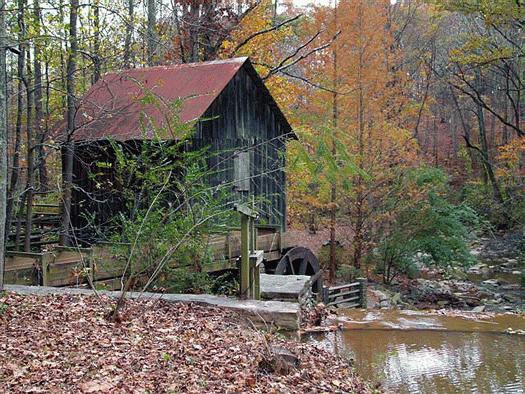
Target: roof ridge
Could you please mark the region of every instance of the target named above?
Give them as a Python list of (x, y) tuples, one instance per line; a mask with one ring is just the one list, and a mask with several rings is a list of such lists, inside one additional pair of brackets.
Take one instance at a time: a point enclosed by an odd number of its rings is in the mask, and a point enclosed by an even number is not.
[(209, 65), (226, 64), (238, 63), (241, 65), (245, 63), (249, 58), (247, 57), (234, 57), (236, 58), (221, 59), (201, 62), (183, 63), (170, 64), (166, 65), (161, 65), (141, 67), (126, 69), (111, 71), (104, 73), (103, 76), (115, 75), (119, 75), (131, 72), (140, 71), (150, 71), (164, 69), (171, 69), (191, 67), (197, 67)]

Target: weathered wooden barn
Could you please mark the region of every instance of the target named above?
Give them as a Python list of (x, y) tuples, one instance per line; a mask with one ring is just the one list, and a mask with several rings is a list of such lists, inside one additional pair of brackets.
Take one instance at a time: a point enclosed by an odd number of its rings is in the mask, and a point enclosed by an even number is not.
[[(254, 195), (260, 203), (261, 220), (267, 224), (279, 226), (284, 229), (286, 225), (286, 183), (284, 167), (286, 140), (294, 137), (293, 130), (247, 57), (227, 60), (188, 64), (142, 68), (107, 74), (91, 87), (79, 104), (76, 116), (76, 130), (72, 138), (75, 144), (75, 157), (73, 175), (74, 188), (72, 199), (71, 217), (77, 236), (82, 237), (82, 230), (86, 223), (85, 216), (91, 216), (98, 223), (104, 223), (119, 210), (115, 201), (108, 197), (107, 187), (100, 188), (101, 184), (109, 185), (114, 176), (112, 167), (115, 157), (108, 153), (107, 147), (109, 139), (123, 143), (131, 144), (152, 138), (152, 134), (140, 126), (144, 115), (161, 125), (165, 120), (165, 114), (161, 106), (143, 100), (145, 94), (153, 94), (165, 103), (179, 101), (181, 105), (179, 116), (181, 122), (197, 121), (190, 145), (194, 150), (208, 145), (215, 154), (210, 156), (208, 165), (218, 170), (209, 182), (213, 186), (221, 184), (231, 185), (232, 192)], [(166, 135), (167, 140), (173, 137)]]

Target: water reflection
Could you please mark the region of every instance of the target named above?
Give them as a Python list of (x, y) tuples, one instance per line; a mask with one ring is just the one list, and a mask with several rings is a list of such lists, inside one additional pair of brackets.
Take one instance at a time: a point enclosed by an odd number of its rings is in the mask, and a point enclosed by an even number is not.
[[(339, 353), (343, 352), (353, 359), (356, 367), (362, 376), (373, 382), (381, 382), (384, 389), (388, 392), (413, 393), (525, 393), (525, 338), (487, 331), (477, 332), (467, 332), (432, 330), (389, 330), (373, 329), (352, 329), (310, 339)], [(462, 326), (469, 324), (462, 321)]]

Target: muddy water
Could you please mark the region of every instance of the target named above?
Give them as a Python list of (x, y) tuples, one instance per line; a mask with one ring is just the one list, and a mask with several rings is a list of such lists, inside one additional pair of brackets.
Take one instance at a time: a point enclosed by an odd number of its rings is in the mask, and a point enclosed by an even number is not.
[(525, 316), (502, 315), (486, 320), (477, 320), (411, 312), (381, 311), (372, 312), (348, 311), (342, 319), (345, 327), (344, 331), (311, 337), (310, 340), (354, 360), (355, 367), (364, 378), (375, 383), (380, 383), (386, 392), (405, 393), (525, 393), (525, 337), (521, 336), (501, 334), (508, 327), (515, 329), (525, 329)]
[(497, 273), (477, 274), (470, 273), (467, 275), (467, 279), (477, 284), (479, 284), (485, 280), (490, 279), (495, 279), (504, 284), (518, 284), (521, 282), (521, 278), (519, 274), (496, 272)]

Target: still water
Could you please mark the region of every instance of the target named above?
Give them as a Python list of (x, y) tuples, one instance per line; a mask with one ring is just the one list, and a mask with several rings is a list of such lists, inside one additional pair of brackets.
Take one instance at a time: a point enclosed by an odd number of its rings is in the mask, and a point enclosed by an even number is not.
[(309, 340), (340, 354), (353, 359), (357, 371), (370, 382), (379, 383), (384, 391), (398, 393), (525, 393), (525, 336), (502, 334), (506, 328), (525, 329), (525, 316), (501, 315), (488, 320), (477, 320), (412, 312), (394, 311), (377, 312), (349, 311), (342, 318), (346, 329), (340, 332), (311, 336)]

